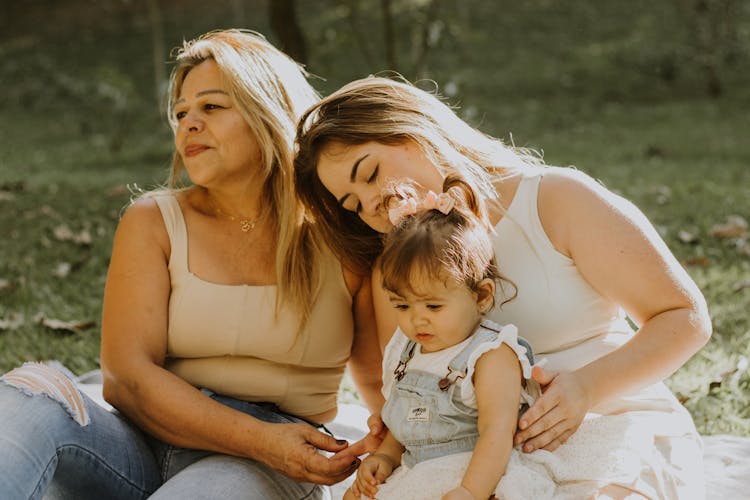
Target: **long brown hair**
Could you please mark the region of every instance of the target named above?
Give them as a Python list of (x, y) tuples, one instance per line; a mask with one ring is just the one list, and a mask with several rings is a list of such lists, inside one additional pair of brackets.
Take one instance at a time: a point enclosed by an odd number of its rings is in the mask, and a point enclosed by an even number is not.
[(297, 155), (295, 159), (296, 186), (298, 195), (312, 213), (329, 243), (342, 259), (358, 269), (368, 270), (383, 248), (381, 236), (362, 221), (355, 213), (344, 210), (320, 182), (317, 171), (320, 154), (329, 144), (357, 145), (373, 141), (384, 144), (399, 144), (409, 140), (417, 143), (444, 177), (453, 174), (461, 176), (477, 195), (479, 204), (493, 203), (497, 196), (493, 183), (516, 170), (532, 167), (540, 163), (536, 156), (525, 150), (507, 146), (498, 139), (486, 135), (468, 125), (437, 97), (408, 83), (377, 77), (369, 77), (351, 83), (323, 99), (304, 114), (299, 123), (297, 133)]

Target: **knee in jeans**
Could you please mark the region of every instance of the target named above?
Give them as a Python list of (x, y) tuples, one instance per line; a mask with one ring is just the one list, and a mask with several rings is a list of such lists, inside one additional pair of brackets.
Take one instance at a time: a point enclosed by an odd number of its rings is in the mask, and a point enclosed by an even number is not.
[(59, 403), (79, 425), (86, 426), (89, 422), (89, 415), (82, 395), (74, 381), (56, 369), (42, 363), (34, 362), (29, 362), (3, 375), (0, 379), (6, 384), (29, 396), (45, 396)]

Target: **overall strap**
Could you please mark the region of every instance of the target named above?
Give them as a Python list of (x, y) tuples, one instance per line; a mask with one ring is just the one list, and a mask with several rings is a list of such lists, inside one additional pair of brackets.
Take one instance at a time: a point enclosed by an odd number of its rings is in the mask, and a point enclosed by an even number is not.
[(404, 377), (406, 370), (406, 366), (413, 356), (416, 348), (416, 342), (409, 340), (402, 351), (400, 355), (399, 362), (393, 373), (396, 380), (399, 381)]
[(499, 334), (501, 331), (484, 324), (480, 324), (480, 325), (472, 336), (470, 341), (463, 350), (454, 357), (449, 364), (449, 369), (454, 372), (456, 371), (466, 373), (468, 362), (470, 356), (480, 344), (494, 340)]
[(477, 348), (482, 343), (494, 340), (500, 331), (488, 325), (482, 324), (472, 335), (470, 341), (464, 349), (453, 358), (449, 364), (446, 376), (440, 380), (438, 384), (441, 391), (447, 391), (457, 380), (465, 378), (468, 372), (468, 360), (470, 356)]

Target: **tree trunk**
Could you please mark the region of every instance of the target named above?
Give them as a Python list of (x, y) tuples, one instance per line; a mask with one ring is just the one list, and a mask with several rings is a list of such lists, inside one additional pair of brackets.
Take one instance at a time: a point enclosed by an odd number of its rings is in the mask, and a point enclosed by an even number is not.
[(164, 104), (164, 91), (167, 80), (166, 70), (164, 33), (160, 6), (158, 0), (148, 0), (148, 5), (149, 19), (152, 35), (152, 61), (154, 69), (154, 91), (155, 101), (160, 114), (163, 112)]
[(245, 10), (245, 5), (244, 0), (230, 0), (230, 7), (232, 15), (232, 19), (234, 27), (239, 28), (244, 28), (246, 23)]
[(353, 37), (363, 56), (369, 68), (371, 69), (375, 67), (375, 61), (371, 52), (365, 35), (365, 31), (360, 27), (359, 16), (359, 0), (348, 0), (347, 3), (349, 13), (348, 18)]
[(384, 41), (386, 53), (386, 61), (390, 69), (394, 71), (398, 71), (398, 62), (396, 54), (396, 41), (394, 33), (393, 24), (392, 5), (391, 0), (381, 0), (381, 7), (383, 19)]
[(414, 78), (418, 80), (426, 77), (428, 56), (436, 40), (432, 40), (432, 32), (434, 24), (438, 18), (439, 4), (439, 0), (431, 0), (425, 9), (425, 14), (420, 35), (419, 46), (419, 50), (415, 57), (414, 70)]
[(294, 0), (269, 0), (269, 10), (270, 24), (273, 31), (280, 41), (281, 49), (287, 53), (290, 57), (303, 64), (307, 64), (307, 51), (305, 39), (298, 21), (296, 13), (296, 5)]

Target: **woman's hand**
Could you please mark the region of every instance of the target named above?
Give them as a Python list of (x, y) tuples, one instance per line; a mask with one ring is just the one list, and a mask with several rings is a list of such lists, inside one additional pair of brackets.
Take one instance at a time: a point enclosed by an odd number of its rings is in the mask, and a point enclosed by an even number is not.
[(319, 431), (307, 424), (268, 424), (267, 432), (264, 432), (264, 450), (259, 458), (271, 467), (281, 472), (294, 480), (329, 485), (337, 483), (349, 476), (356, 470), (360, 463), (360, 459), (343, 456), (335, 456), (327, 457), (319, 451), (339, 452), (347, 447), (347, 441), (337, 440), (330, 436)]
[(355, 495), (363, 495), (368, 498), (373, 498), (377, 493), (378, 485), (383, 483), (390, 476), (397, 464), (395, 464), (391, 458), (383, 454), (373, 454), (366, 458), (362, 463), (357, 473), (357, 477), (352, 486), (352, 490)]
[(542, 386), (543, 394), (521, 417), (519, 421), (519, 429), (514, 438), (514, 445), (524, 444), (522, 450), (527, 453), (539, 449), (553, 451), (565, 442), (578, 428), (582, 422), (590, 406), (587, 394), (575, 371), (559, 373), (549, 372), (537, 366), (532, 369), (532, 378)]

